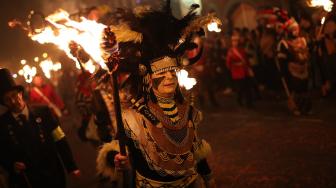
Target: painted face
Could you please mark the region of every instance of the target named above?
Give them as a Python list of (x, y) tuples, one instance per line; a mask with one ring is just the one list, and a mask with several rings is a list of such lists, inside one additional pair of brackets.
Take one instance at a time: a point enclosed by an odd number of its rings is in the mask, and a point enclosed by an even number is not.
[(13, 91), (9, 91), (6, 93), (5, 94), (3, 99), (5, 106), (7, 106), (10, 111), (17, 113), (21, 112), (24, 109), (25, 105), (26, 105), (24, 99), (23, 101), (23, 96), (22, 92), (15, 90), (11, 90)]
[(174, 96), (178, 83), (177, 75), (175, 70), (170, 70), (172, 71), (168, 71), (160, 73), (155, 73), (151, 75), (151, 85), (155, 94), (160, 96), (169, 98)]

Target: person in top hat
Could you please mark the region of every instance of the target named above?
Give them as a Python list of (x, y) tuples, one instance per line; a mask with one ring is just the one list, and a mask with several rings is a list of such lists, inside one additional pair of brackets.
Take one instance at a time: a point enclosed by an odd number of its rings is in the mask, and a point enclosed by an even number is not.
[(28, 106), (23, 98), (24, 86), (16, 85), (8, 69), (0, 69), (0, 103), (7, 107), (8, 111), (0, 116), (0, 146), (3, 152), (0, 156), (0, 165), (8, 171), (10, 186), (16, 188), (48, 187), (49, 188), (66, 188), (66, 181), (64, 171), (64, 166), (67, 171), (75, 176), (79, 176), (80, 173), (73, 158), (72, 153), (67, 141), (64, 133), (60, 127), (59, 121), (55, 118), (50, 110), (47, 106)]

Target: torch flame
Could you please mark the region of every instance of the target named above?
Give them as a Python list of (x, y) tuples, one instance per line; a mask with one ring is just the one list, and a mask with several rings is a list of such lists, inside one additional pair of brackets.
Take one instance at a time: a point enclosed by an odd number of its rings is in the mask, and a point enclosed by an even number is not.
[(59, 63), (54, 63), (51, 59), (47, 59), (42, 61), (41, 62), (39, 65), (41, 68), (45, 76), (49, 79), (51, 78), (51, 71), (57, 71), (61, 69), (62, 68), (61, 63), (57, 62)]
[(183, 87), (187, 90), (188, 90), (192, 89), (194, 85), (196, 85), (197, 82), (195, 78), (189, 78), (188, 76), (188, 72), (185, 70), (183, 69), (177, 72), (178, 80), (180, 86)]
[[(71, 59), (77, 61), (76, 57), (74, 57), (70, 52), (69, 44), (72, 40), (77, 43), (91, 56), (94, 61), (99, 63), (104, 69), (106, 66), (103, 59), (101, 55), (100, 44), (102, 37), (103, 31), (106, 26), (91, 20), (81, 17), (81, 21), (74, 21), (69, 18), (69, 13), (61, 9), (54, 14), (47, 16), (46, 20), (51, 23), (53, 27), (49, 26), (42, 29), (41, 32), (35, 34), (31, 32), (30, 36), (33, 40), (43, 44), (47, 43), (51, 43), (57, 45), (59, 49), (63, 50)], [(53, 28), (57, 28), (54, 32)]]
[(326, 18), (324, 16), (321, 21), (321, 25), (324, 25), (325, 21)]
[(95, 72), (96, 68), (96, 67), (93, 61), (91, 60), (90, 60), (85, 64), (83, 64), (84, 68), (91, 73), (91, 74)]
[(311, 3), (310, 1), (309, 6), (314, 7), (323, 7), (326, 12), (331, 12), (333, 7), (333, 2), (330, 0), (311, 0)]
[(221, 32), (221, 28), (220, 30), (219, 26), (217, 22), (213, 22), (207, 25), (209, 31), (212, 32), (217, 32), (217, 33)]
[(26, 79), (24, 80), (28, 83), (31, 83), (33, 79), (34, 76), (36, 75), (37, 71), (36, 67), (32, 67), (28, 65), (26, 65), (19, 71), (19, 75), (21, 75)]

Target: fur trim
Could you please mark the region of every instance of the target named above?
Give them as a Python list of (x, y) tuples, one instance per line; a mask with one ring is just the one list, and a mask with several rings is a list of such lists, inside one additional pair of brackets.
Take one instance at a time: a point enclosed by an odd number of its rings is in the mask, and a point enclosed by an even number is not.
[(212, 151), (211, 147), (209, 143), (203, 139), (202, 139), (199, 144), (194, 154), (195, 155), (195, 159), (199, 162), (201, 160), (206, 158)]
[(208, 14), (207, 16), (199, 17), (195, 19), (184, 29), (182, 33), (182, 37), (180, 38), (184, 39), (190, 34), (194, 32), (198, 32), (200, 29), (200, 28), (204, 27), (213, 22), (215, 22), (220, 25), (222, 24), (219, 18), (218, 18), (213, 14)]
[(138, 6), (133, 9), (133, 12), (136, 17), (141, 17), (145, 14), (151, 11), (152, 11), (151, 7), (147, 5), (143, 5), (145, 6)]
[(107, 154), (111, 151), (115, 151), (119, 152), (119, 145), (117, 140), (113, 140), (112, 142), (104, 144), (99, 151), (98, 154), (96, 161), (97, 165), (96, 170), (97, 168), (97, 173), (103, 176), (103, 177), (107, 177), (111, 179), (109, 180), (116, 181), (118, 177), (116, 170), (108, 164), (107, 159)]
[(143, 35), (141, 33), (131, 30), (131, 28), (126, 24), (121, 24), (117, 26), (110, 26), (111, 31), (115, 34), (117, 42), (120, 43), (124, 42), (128, 42), (141, 43), (143, 39)]
[(93, 115), (90, 119), (88, 126), (85, 132), (85, 134), (86, 138), (87, 138), (93, 141), (98, 141), (99, 143), (100, 139), (98, 135), (98, 130), (97, 130), (98, 128), (94, 121), (94, 117)]

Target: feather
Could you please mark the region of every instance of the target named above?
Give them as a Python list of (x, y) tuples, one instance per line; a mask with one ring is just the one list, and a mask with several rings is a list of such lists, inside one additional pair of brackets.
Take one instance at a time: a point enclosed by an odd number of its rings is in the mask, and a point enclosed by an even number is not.
[(191, 21), (191, 22), (187, 27), (186, 26), (182, 32), (181, 37), (181, 39), (184, 39), (189, 35), (194, 32), (198, 32), (200, 29), (200, 28), (204, 27), (213, 22), (215, 22), (219, 24), (221, 24), (221, 22), (219, 18), (218, 18), (213, 14), (208, 14), (208, 15), (203, 17), (199, 17)]
[(195, 159), (198, 161), (199, 161), (206, 158), (212, 151), (211, 147), (209, 143), (203, 139), (199, 142), (199, 144), (196, 149), (194, 155), (195, 155)]
[(110, 143), (107, 143), (102, 146), (99, 151), (98, 154), (96, 161), (97, 165), (96, 167), (97, 171), (97, 173), (103, 176), (104, 177), (110, 178), (110, 180), (117, 180), (118, 176), (116, 172), (115, 168), (112, 167), (107, 160), (107, 156), (109, 152), (114, 151), (119, 152), (119, 148), (118, 141), (114, 140)]
[(111, 31), (115, 34), (117, 42), (119, 43), (124, 42), (129, 42), (131, 41), (135, 43), (141, 43), (143, 39), (143, 37), (142, 33), (137, 32), (130, 29), (130, 27), (126, 24), (121, 24), (117, 26), (110, 26)]

